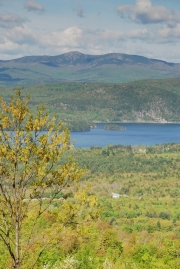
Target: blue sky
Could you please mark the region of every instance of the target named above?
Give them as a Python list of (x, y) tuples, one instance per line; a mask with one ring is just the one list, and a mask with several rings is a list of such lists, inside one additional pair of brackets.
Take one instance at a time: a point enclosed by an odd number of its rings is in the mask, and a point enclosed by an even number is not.
[(29, 55), (56, 55), (71, 51), (77, 51), (88, 54), (103, 54), (112, 52), (141, 55), (151, 58), (161, 59), (170, 62), (176, 62), (180, 63), (180, 0), (0, 0), (0, 60), (4, 60), (16, 58)]

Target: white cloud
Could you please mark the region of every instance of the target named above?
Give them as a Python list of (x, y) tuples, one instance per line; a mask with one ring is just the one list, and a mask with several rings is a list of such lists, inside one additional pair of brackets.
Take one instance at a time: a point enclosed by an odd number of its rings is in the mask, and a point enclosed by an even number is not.
[(128, 34), (127, 32), (127, 37), (134, 39), (145, 39), (147, 40), (150, 34), (147, 29), (133, 29), (135, 30), (131, 30)]
[(28, 1), (28, 2), (24, 4), (24, 8), (28, 10), (29, 11), (33, 11), (44, 12), (45, 10), (44, 6), (42, 5), (40, 5), (36, 4), (34, 0), (32, 0)]
[(77, 27), (71, 27), (61, 31), (57, 31), (48, 33), (48, 34), (43, 37), (42, 37), (41, 41), (43, 44), (50, 45), (54, 47), (66, 47), (66, 46), (70, 48), (73, 47), (78, 47), (79, 41), (79, 40), (82, 36), (82, 32), (84, 31)]
[(166, 26), (164, 27), (158, 32), (160, 36), (164, 41), (165, 42), (171, 43), (175, 42), (180, 39), (180, 23), (178, 24), (177, 25), (177, 26), (173, 28)]
[(39, 43), (37, 38), (33, 32), (28, 26), (24, 25), (23, 26), (15, 27), (7, 32), (6, 34), (5, 32), (5, 37), (12, 41), (14, 43), (22, 45), (25, 44), (31, 45)]
[(35, 54), (38, 49), (38, 40), (34, 34), (33, 34), (32, 30), (25, 25), (21, 26), (17, 26), (12, 29), (4, 31), (5, 32), (1, 34), (0, 41), (0, 59), (12, 59), (12, 55), (14, 56), (15, 54), (15, 58), (20, 57), (27, 55)]
[(124, 38), (122, 33), (119, 31), (96, 30), (85, 30), (74, 26), (66, 29), (62, 31), (58, 31), (49, 33), (43, 37), (41, 38), (40, 43), (41, 42), (43, 46), (52, 46), (56, 48), (57, 49), (61, 49), (64, 51), (76, 50), (80, 50), (81, 51), (83, 49), (87, 50), (90, 48), (94, 47), (98, 47), (102, 48), (103, 46), (112, 45), (116, 43), (120, 40)]
[(118, 14), (122, 17), (126, 17), (132, 21), (144, 24), (148, 24), (165, 23), (173, 25), (177, 22), (180, 21), (180, 13), (176, 12), (172, 10), (168, 10), (163, 6), (153, 6), (151, 2), (151, 0), (136, 0), (136, 1), (135, 5), (130, 5), (118, 6), (116, 9)]
[(27, 20), (23, 18), (18, 15), (11, 13), (6, 13), (4, 14), (0, 14), (0, 27), (5, 28), (10, 28), (14, 27), (18, 25), (23, 25), (21, 24)]
[[(9, 55), (18, 55), (22, 56), (29, 55), (55, 55), (71, 51), (79, 51), (83, 53), (94, 54), (100, 54), (112, 52), (122, 52), (132, 54), (137, 54), (159, 58), (157, 54), (162, 52), (162, 42), (166, 48), (171, 41), (172, 46), (176, 44), (180, 35), (180, 24), (175, 28), (172, 29), (167, 26), (161, 29), (156, 29), (156, 31), (151, 32), (148, 28), (140, 29), (134, 29), (127, 32), (93, 29), (85, 29), (75, 26), (70, 27), (59, 31), (54, 31), (44, 34), (35, 34), (31, 28), (24, 24), (24, 25), (17, 26), (11, 29), (5, 29), (0, 36), (0, 59), (5, 59), (5, 54), (7, 59), (14, 58)], [(169, 55), (163, 57), (170, 57), (173, 51), (169, 51)], [(139, 48), (145, 49), (143, 51)]]
[(9, 40), (6, 39), (5, 38), (3, 43), (0, 42), (0, 52), (3, 53), (9, 54), (11, 55), (15, 55), (20, 48), (18, 45), (19, 44), (16, 44)]

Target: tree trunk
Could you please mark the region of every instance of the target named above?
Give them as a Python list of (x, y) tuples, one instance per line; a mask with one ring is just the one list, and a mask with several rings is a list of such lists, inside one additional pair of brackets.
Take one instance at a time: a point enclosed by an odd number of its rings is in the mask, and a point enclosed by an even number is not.
[(16, 222), (15, 231), (16, 235), (14, 236), (16, 236), (15, 241), (15, 252), (16, 258), (14, 266), (15, 269), (20, 269), (20, 259), (19, 244), (19, 232), (20, 234), (19, 227), (19, 215), (17, 211), (16, 216)]

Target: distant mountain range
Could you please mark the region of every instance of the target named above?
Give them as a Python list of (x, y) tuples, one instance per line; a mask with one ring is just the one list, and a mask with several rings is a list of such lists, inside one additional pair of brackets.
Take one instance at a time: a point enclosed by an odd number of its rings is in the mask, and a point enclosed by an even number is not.
[(70, 52), (56, 56), (28, 56), (12, 60), (4, 61), (0, 61), (0, 86), (17, 86), (35, 84), (61, 82), (109, 82), (114, 83), (131, 81), (149, 78), (157, 79), (162, 78), (171, 78), (180, 77), (180, 63), (170, 63), (155, 59), (150, 59), (145, 57), (134, 55), (130, 55), (118, 53), (111, 53), (103, 55), (89, 55), (78, 52)]

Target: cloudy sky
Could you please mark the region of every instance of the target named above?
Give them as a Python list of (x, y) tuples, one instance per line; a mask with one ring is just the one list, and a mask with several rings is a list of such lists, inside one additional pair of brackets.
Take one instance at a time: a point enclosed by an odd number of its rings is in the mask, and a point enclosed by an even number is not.
[(151, 58), (155, 58), (165, 60), (169, 62), (180, 62), (180, 0), (0, 0), (0, 60), (6, 60), (29, 55), (56, 55), (71, 51), (77, 51), (88, 54), (103, 54), (113, 52), (142, 55)]

